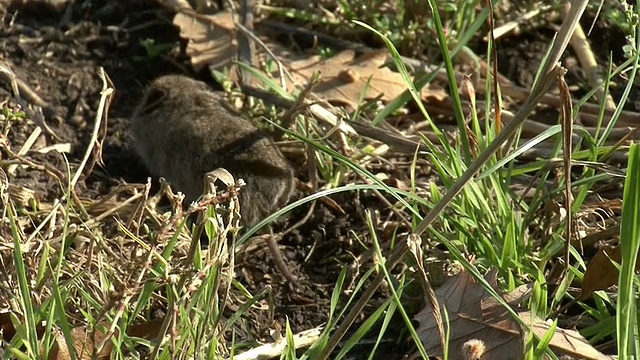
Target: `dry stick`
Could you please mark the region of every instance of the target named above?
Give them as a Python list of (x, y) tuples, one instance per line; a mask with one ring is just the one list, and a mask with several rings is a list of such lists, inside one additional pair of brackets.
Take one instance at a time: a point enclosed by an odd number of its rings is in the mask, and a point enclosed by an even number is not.
[[(502, 145), (515, 132), (545, 93), (551, 89), (557, 79), (565, 71), (556, 64), (562, 55), (579, 20), (586, 7), (588, 0), (576, 0), (565, 20), (546, 60), (539, 73), (541, 77), (535, 81), (535, 86), (527, 99), (512, 121), (506, 125), (502, 132), (490, 143), (488, 147), (469, 167), (443, 197), (440, 201), (425, 217), (410, 237), (419, 237), (471, 179), (474, 175)], [(352, 324), (361, 313), (368, 302), (385, 278), (385, 272), (380, 272), (336, 330), (319, 356), (319, 360), (327, 359)], [(408, 250), (408, 245), (405, 241), (400, 243), (386, 263), (387, 269), (392, 269), (405, 257)]]
[[(529, 24), (532, 19), (544, 12), (549, 11), (552, 7), (549, 5), (542, 5), (537, 8), (519, 16), (519, 17), (502, 25), (498, 27), (493, 30), (494, 35), (494, 40), (497, 40), (507, 35), (518, 28), (522, 24)], [(487, 41), (487, 37), (485, 37), (484, 41)]]
[[(36, 126), (34, 130), (19, 150), (18, 149), (17, 155), (22, 156), (26, 155), (26, 154), (31, 148), (35, 143), (42, 131), (42, 127)], [(12, 164), (7, 167), (7, 175), (13, 175), (18, 168), (18, 164)]]
[[(508, 82), (500, 81), (502, 95), (517, 100), (523, 101), (527, 99), (530, 93), (527, 89), (521, 87)], [(588, 122), (595, 123), (599, 116), (601, 109), (600, 104), (588, 103), (580, 104), (580, 118), (584, 117)], [(617, 124), (630, 125), (636, 126), (639, 113), (627, 110), (621, 110)], [(541, 99), (540, 103), (558, 108), (562, 105), (560, 100), (557, 95), (551, 94), (545, 94)], [(436, 80), (447, 82), (446, 73), (443, 69), (437, 72)], [(485, 84), (485, 79), (480, 79), (478, 83), (477, 90), (478, 94), (484, 94)], [(605, 108), (605, 115), (611, 117), (614, 113), (615, 109)], [(456, 74), (456, 81), (461, 82), (465, 74)], [(574, 106), (578, 105), (578, 101), (573, 101)]]
[[(310, 105), (306, 103), (306, 99), (314, 88), (320, 81), (319, 75), (316, 73), (299, 93), (295, 101), (282, 116), (282, 128), (290, 129), (294, 122), (297, 115), (305, 109), (307, 109)], [(281, 140), (284, 134), (282, 131), (278, 131), (277, 136), (274, 137), (274, 140), (277, 141)]]
[[(262, 345), (248, 350), (242, 353), (234, 355), (233, 360), (248, 360), (259, 359), (276, 358), (282, 355), (290, 344), (284, 339), (280, 339), (273, 343)], [(321, 334), (322, 329), (319, 327), (303, 331), (297, 334), (292, 335), (296, 349), (298, 349), (313, 345), (318, 339)], [(228, 360), (232, 358), (224, 358), (226, 360)]]
[[(343, 133), (351, 135), (358, 135), (351, 125), (347, 122), (340, 118), (327, 108), (333, 108), (330, 104), (326, 103), (326, 107), (317, 102), (305, 101), (303, 105), (308, 106), (310, 112), (318, 119), (338, 129)], [(260, 98), (278, 106), (289, 108), (293, 105), (293, 100), (286, 99), (257, 88), (245, 85), (242, 85), (242, 91), (248, 95)]]
[(43, 99), (23, 80), (15, 76), (15, 74), (7, 67), (3, 65), (0, 65), (0, 74), (5, 74), (7, 79), (10, 83), (15, 96), (18, 98), (24, 97), (28, 102), (34, 105), (44, 108), (51, 106)]
[(282, 87), (286, 92), (287, 88), (287, 84), (285, 78), (285, 74), (289, 79), (293, 79), (293, 77), (284, 66), (281, 61), (265, 43), (257, 36), (251, 31), (250, 31), (241, 24), (234, 22), (236, 26), (247, 38), (251, 38), (256, 43), (268, 54), (269, 54), (276, 63), (278, 69), (279, 79)]
[[(349, 134), (356, 135), (360, 135), (375, 140), (380, 141), (390, 146), (396, 150), (412, 155), (417, 146), (420, 151), (429, 151), (425, 145), (420, 143), (420, 138), (417, 136), (409, 136), (385, 130), (367, 125), (368, 121), (359, 117), (358, 122), (346, 121), (342, 123), (352, 130)], [(261, 99), (277, 106), (289, 109), (294, 106), (294, 102), (276, 95), (254, 87), (243, 85), (241, 90), (248, 95)]]
[(0, 75), (5, 75), (5, 79), (9, 82), (11, 88), (14, 94), (17, 98), (20, 98), (20, 90), (17, 82), (17, 78), (12, 70), (7, 66), (2, 63), (0, 63)]
[[(396, 209), (392, 203), (386, 198), (382, 194), (379, 190), (374, 188), (372, 191), (375, 196), (387, 207), (397, 216), (404, 225), (410, 228), (412, 226), (411, 221), (402, 214), (400, 210)], [(365, 176), (359, 173), (355, 173), (363, 182), (367, 182)], [(417, 149), (416, 152), (417, 154)]]
[(41, 111), (42, 107), (43, 108), (54, 109), (44, 100), (23, 80), (15, 76), (15, 73), (7, 66), (1, 63), (0, 64), (0, 75), (4, 75), (4, 79), (9, 82), (14, 95), (17, 99), (21, 99), (21, 94), (31, 104), (35, 105), (41, 108), (41, 109), (37, 109), (39, 116), (31, 116), (34, 123), (39, 126), (45, 129), (47, 133), (51, 135), (55, 140), (60, 140), (60, 138), (46, 123)]
[(330, 35), (283, 23), (279, 21), (275, 21), (266, 19), (256, 24), (259, 27), (266, 27), (272, 30), (279, 31), (293, 37), (294, 35), (302, 38), (306, 41), (328, 46), (340, 50), (345, 50), (350, 49), (359, 52), (366, 52), (374, 50), (362, 44), (338, 38)]
[(64, 175), (59, 170), (48, 163), (39, 164), (25, 157), (14, 152), (6, 146), (1, 147), (6, 151), (10, 158), (15, 159), (19, 162), (37, 170), (45, 172), (56, 179), (60, 183), (62, 183), (62, 179), (64, 179)]
[[(493, 11), (489, 11), (489, 16), (490, 26), (489, 26), (491, 42), (492, 54), (492, 71), (493, 79), (492, 83), (494, 111), (495, 117), (495, 131), (499, 133), (502, 129), (502, 123), (503, 123), (501, 114), (502, 104), (502, 99), (499, 95), (498, 90), (498, 74), (499, 76), (498, 67), (498, 55), (497, 48), (495, 42), (494, 26), (495, 26)], [(492, 0), (487, 0), (490, 9), (493, 9), (493, 5)]]
[(425, 269), (423, 259), (425, 258), (422, 250), (420, 238), (416, 236), (415, 241), (411, 241), (409, 252), (413, 257), (416, 265), (419, 280), (422, 288), (425, 293), (437, 326), (439, 332), (441, 345), (444, 350), (446, 347), (446, 333), (438, 299), (434, 289), (430, 282)]
[[(598, 64), (581, 25), (579, 23), (570, 41), (573, 50), (575, 51), (581, 65), (586, 74), (589, 85), (597, 89), (596, 94), (599, 100), (604, 102), (606, 108), (614, 111), (617, 107), (611, 95), (606, 93), (602, 85), (604, 81), (599, 70)], [(566, 2), (561, 8), (561, 12), (565, 15), (571, 6), (569, 2)], [(607, 126), (610, 121), (610, 118), (604, 118), (603, 126)]]
[(563, 76), (559, 80), (560, 95), (563, 100), (564, 105), (561, 107), (563, 154), (565, 185), (565, 194), (566, 222), (565, 256), (565, 272), (569, 272), (570, 258), (570, 247), (572, 236), (573, 225), (572, 220), (572, 210), (573, 198), (571, 190), (572, 143), (573, 123), (572, 124), (573, 115), (573, 111), (570, 92)]
[[(536, 136), (552, 127), (543, 123), (527, 119), (524, 122), (522, 128), (522, 134), (528, 137)], [(636, 127), (618, 127), (613, 129), (609, 135), (605, 144), (609, 144), (614, 141), (619, 141), (619, 139), (638, 139), (634, 135)], [(449, 106), (441, 106), (433, 104), (429, 106), (430, 113), (439, 115), (452, 116), (452, 112)], [(514, 114), (507, 110), (501, 110), (501, 114), (504, 122), (510, 121), (514, 118)], [(593, 137), (598, 133), (599, 128), (590, 126), (581, 127)], [(485, 111), (486, 105), (484, 101), (477, 101), (476, 106), (480, 113)], [(574, 134), (574, 142), (580, 142), (584, 135)], [(462, 104), (468, 109), (471, 102), (462, 99)], [(591, 114), (581, 114), (582, 118), (596, 116)], [(564, 105), (558, 102), (558, 107), (560, 108)], [(431, 142), (437, 142), (436, 139)], [(356, 129), (358, 127), (352, 125)], [(640, 114), (635, 115), (640, 117)]]
[(284, 277), (288, 281), (295, 286), (298, 285), (298, 279), (292, 272), (287, 264), (287, 261), (280, 250), (278, 244), (278, 237), (271, 231), (267, 234), (256, 236), (256, 238), (262, 238), (266, 245), (273, 259), (274, 264), (278, 269)]
[[(254, 6), (253, 0), (242, 0), (241, 2), (239, 23), (235, 23), (238, 28), (240, 24), (245, 31), (238, 32), (237, 35), (239, 57), (240, 61), (249, 66), (253, 66), (253, 59), (255, 51), (255, 43), (246, 35), (254, 32), (253, 18)], [(240, 81), (242, 83), (252, 83), (252, 75), (244, 68), (238, 68)]]
[[(101, 97), (95, 120), (93, 132), (85, 153), (84, 156), (69, 185), (71, 198), (78, 206), (82, 215), (89, 219), (89, 215), (75, 192), (75, 187), (87, 164), (95, 146), (98, 140), (99, 133), (102, 126), (102, 118), (106, 115), (114, 93), (113, 85), (101, 66), (98, 71), (103, 82), (103, 88), (101, 92)], [(63, 196), (61, 203), (67, 198), (67, 196)]]
[[(555, 155), (555, 146), (550, 145), (551, 139), (547, 139), (545, 143), (539, 144), (536, 147), (529, 149), (521, 154), (518, 158), (522, 160), (526, 160), (535, 161), (541, 159), (549, 159)], [(624, 163), (628, 161), (628, 153), (613, 152), (608, 155), (608, 163), (619, 164)], [(525, 142), (531, 139), (523, 139)], [(574, 162), (575, 165), (575, 159)]]
[(101, 220), (127, 206), (133, 202), (141, 198), (145, 198), (143, 193), (139, 193), (132, 196), (123, 202), (118, 203), (116, 206), (112, 207), (108, 210), (95, 217), (86, 222), (86, 228), (90, 228), (94, 225), (100, 224)]
[(101, 127), (102, 119), (105, 114), (105, 107), (108, 107), (107, 103), (111, 101), (114, 92), (113, 88), (109, 86), (110, 82), (107, 77), (102, 67), (98, 70), (103, 81), (103, 88), (101, 92), (101, 100), (97, 112), (92, 136), (80, 165), (70, 183), (70, 187), (74, 188), (83, 172), (98, 138), (98, 134)]
[(55, 211), (59, 205), (59, 199), (55, 199), (53, 204), (52, 209), (48, 214), (33, 231), (26, 241), (24, 242), (28, 244), (35, 239), (35, 238), (40, 232), (50, 221), (53, 223), (52, 219), (56, 216), (57, 212)]
[[(631, 138), (632, 140), (638, 131), (638, 127), (631, 129), (627, 135), (622, 138), (612, 145), (610, 150), (605, 154), (601, 157), (601, 161), (605, 161), (612, 157), (616, 160), (620, 154), (616, 151), (625, 143), (627, 143)], [(625, 155), (627, 155), (625, 159), (628, 159), (628, 151)]]

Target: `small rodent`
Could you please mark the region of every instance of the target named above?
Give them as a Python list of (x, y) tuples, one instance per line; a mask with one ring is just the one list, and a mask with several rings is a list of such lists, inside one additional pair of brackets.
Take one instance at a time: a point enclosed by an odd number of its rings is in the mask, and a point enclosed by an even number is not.
[[(131, 129), (135, 142), (134, 146), (144, 163), (154, 175), (165, 177), (176, 189), (183, 192), (187, 202), (196, 200), (204, 191), (204, 174), (221, 167), (225, 168), (237, 179), (242, 178), (246, 183), (239, 194), (241, 222), (244, 227), (251, 227), (287, 203), (293, 188), (293, 169), (266, 132), (258, 128), (248, 120), (232, 113), (222, 105), (223, 94), (212, 90), (203, 82), (179, 75), (165, 75), (151, 82), (131, 119)], [(273, 255), (279, 268), (285, 263), (279, 253)], [(269, 243), (272, 254), (278, 248)], [(293, 277), (287, 267), (285, 277)]]

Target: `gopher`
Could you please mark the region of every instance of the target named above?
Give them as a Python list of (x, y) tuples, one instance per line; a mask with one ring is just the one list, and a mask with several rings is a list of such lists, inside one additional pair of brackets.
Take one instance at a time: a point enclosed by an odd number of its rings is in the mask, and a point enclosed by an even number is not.
[[(168, 75), (152, 80), (131, 119), (131, 129), (135, 142), (134, 146), (144, 163), (153, 174), (164, 177), (177, 189), (183, 192), (187, 201), (194, 201), (203, 193), (205, 174), (218, 168), (225, 168), (237, 179), (242, 178), (246, 184), (241, 190), (239, 195), (241, 222), (244, 227), (251, 227), (287, 203), (291, 195), (293, 187), (293, 169), (266, 132), (258, 128), (248, 120), (232, 113), (223, 106), (223, 93), (212, 90), (203, 82), (179, 75)], [(288, 279), (293, 277), (286, 266), (271, 235), (270, 249), (277, 265)]]

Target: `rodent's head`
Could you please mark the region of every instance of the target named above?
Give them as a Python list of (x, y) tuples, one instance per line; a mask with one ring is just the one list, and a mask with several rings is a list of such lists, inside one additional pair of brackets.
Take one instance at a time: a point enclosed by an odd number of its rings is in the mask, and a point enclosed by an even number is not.
[(209, 96), (212, 93), (208, 85), (203, 82), (179, 75), (166, 75), (156, 79), (150, 83), (146, 90), (140, 103), (134, 114), (134, 118), (151, 113), (167, 103), (176, 107), (187, 106), (187, 108), (194, 105), (189, 103), (182, 104), (182, 102), (192, 102), (196, 94), (205, 93)]
[(174, 94), (182, 94), (185, 90), (196, 91), (211, 91), (210, 87), (206, 83), (181, 75), (164, 75), (152, 81), (149, 85), (149, 89), (156, 89), (165, 91)]

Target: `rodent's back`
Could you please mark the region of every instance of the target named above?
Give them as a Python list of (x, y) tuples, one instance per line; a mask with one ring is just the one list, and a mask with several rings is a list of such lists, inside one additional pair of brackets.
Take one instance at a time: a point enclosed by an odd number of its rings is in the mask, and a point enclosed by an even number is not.
[(131, 124), (136, 149), (150, 171), (157, 175), (165, 177), (173, 186), (184, 193), (187, 201), (193, 201), (202, 193), (204, 174), (220, 167), (227, 169), (237, 178), (242, 178), (247, 182), (240, 195), (241, 209), (244, 225), (251, 226), (287, 202), (293, 187), (293, 172), (286, 160), (265, 132), (259, 129), (247, 120), (229, 112), (221, 103), (222, 99), (220, 93), (209, 90), (206, 84), (181, 76), (170, 75), (158, 78), (150, 84), (140, 105), (132, 117)]

